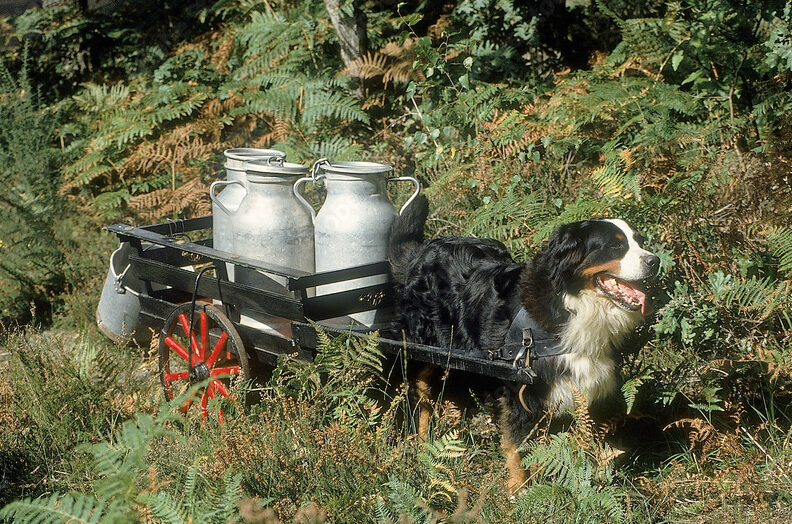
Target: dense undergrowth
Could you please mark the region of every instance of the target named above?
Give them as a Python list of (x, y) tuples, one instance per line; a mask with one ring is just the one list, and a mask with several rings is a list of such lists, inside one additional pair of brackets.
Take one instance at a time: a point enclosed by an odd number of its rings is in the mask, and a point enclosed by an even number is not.
[[(349, 65), (340, 61), (335, 33), (320, 2), (224, 1), (123, 3), (113, 12), (58, 8), (30, 11), (1, 25), (11, 40), (0, 68), (0, 317), (3, 360), (0, 385), (0, 501), (6, 518), (111, 521), (485, 522), (538, 521), (789, 521), (792, 483), (792, 294), (792, 169), (792, 8), (786, 3), (695, 0), (672, 2), (522, 2), (477, 0), (437, 3), (346, 2), (345, 9), (362, 8), (367, 18), (368, 50)], [(485, 403), (467, 417), (441, 402), (430, 443), (420, 443), (411, 431), (412, 396), (397, 380), (401, 369), (381, 369), (374, 341), (326, 340), (316, 363), (283, 360), (270, 381), (254, 384), (253, 401), (221, 427), (176, 415), (162, 403), (149, 348), (116, 348), (93, 329), (93, 314), (114, 239), (98, 232), (100, 225), (119, 220), (141, 223), (206, 213), (208, 185), (221, 170), (222, 149), (240, 146), (281, 148), (299, 162), (320, 158), (380, 160), (422, 180), (432, 203), (431, 233), (488, 236), (504, 241), (518, 258), (527, 259), (558, 224), (595, 215), (625, 217), (647, 234), (649, 246), (662, 258), (662, 274), (653, 291), (657, 312), (624, 350), (624, 395), (630, 410), (621, 428), (640, 427), (642, 444), (621, 457), (580, 410), (570, 430), (526, 444), (526, 463), (533, 465), (528, 489), (511, 500), (507, 493), (493, 408)]]

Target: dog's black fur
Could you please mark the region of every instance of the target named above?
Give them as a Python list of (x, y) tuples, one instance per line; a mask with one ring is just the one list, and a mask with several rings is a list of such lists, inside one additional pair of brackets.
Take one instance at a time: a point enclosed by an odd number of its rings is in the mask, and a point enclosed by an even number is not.
[[(423, 231), (428, 214), (428, 202), (422, 194), (395, 221), (391, 231), (389, 256), (395, 288), (398, 322), (408, 341), (464, 351), (498, 350), (502, 345), (512, 320), (522, 306), (543, 329), (560, 337), (568, 336), (571, 329), (578, 329), (574, 316), (581, 317), (581, 311), (570, 310), (574, 297), (587, 296), (586, 308), (606, 311), (606, 319), (591, 329), (603, 331), (601, 347), (570, 348), (571, 355), (579, 354), (589, 360), (584, 366), (600, 366), (604, 385), (588, 398), (591, 404), (607, 404), (618, 388), (614, 388), (618, 345), (642, 319), (641, 314), (609, 299), (596, 280), (603, 274), (618, 276), (619, 261), (633, 248), (630, 261), (647, 279), (657, 273), (658, 258), (636, 246), (641, 241), (637, 233), (629, 243), (625, 236), (634, 232), (625, 225), (622, 229), (612, 221), (594, 219), (561, 226), (552, 234), (546, 247), (527, 264), (516, 263), (502, 243), (486, 239), (451, 237), (425, 241)], [(536, 360), (531, 366), (540, 379), (520, 392), (517, 384), (505, 383), (500, 405), (506, 412), (500, 419), (505, 422), (504, 437), (518, 445), (544, 414), (554, 409), (553, 388), (576, 387), (580, 371), (568, 359), (555, 357)], [(635, 285), (627, 280), (618, 280), (626, 286)], [(605, 325), (613, 314), (613, 326)], [(585, 335), (570, 340), (589, 340)]]

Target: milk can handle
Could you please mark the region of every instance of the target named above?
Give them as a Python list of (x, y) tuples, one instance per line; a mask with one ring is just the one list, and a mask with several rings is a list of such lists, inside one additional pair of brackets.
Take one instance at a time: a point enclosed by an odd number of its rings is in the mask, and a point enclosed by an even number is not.
[(247, 194), (247, 189), (244, 183), (240, 181), (236, 180), (229, 181), (225, 180), (217, 181), (211, 184), (209, 194), (211, 201), (219, 207), (222, 211), (228, 215), (234, 214), (233, 212), (223, 205), (217, 197), (215, 193), (215, 188), (217, 187), (229, 185), (238, 185), (242, 186), (245, 190), (245, 194)]
[(311, 176), (315, 182), (324, 176), (318, 174), (320, 168), (324, 165), (331, 165), (331, 162), (326, 158), (322, 158), (314, 162), (311, 169)]
[(313, 222), (316, 217), (316, 212), (313, 207), (302, 195), (299, 190), (300, 186), (305, 183), (310, 181), (316, 183), (317, 179), (311, 176), (298, 179), (294, 184), (293, 188), (293, 192), (296, 197), (310, 212)]
[(119, 247), (111, 254), (109, 272), (113, 278), (114, 290), (119, 294), (125, 294), (127, 291), (136, 296), (140, 294), (123, 284), (123, 279), (130, 268), (132, 264), (128, 264), (121, 273), (117, 274), (115, 268), (115, 257), (125, 248), (124, 243), (121, 243)]
[(408, 181), (412, 182), (415, 186), (415, 191), (413, 194), (405, 203), (401, 208), (399, 212), (400, 216), (404, 212), (405, 208), (417, 197), (420, 192), (421, 187), (419, 182), (416, 178), (408, 176), (403, 176), (399, 177), (392, 177), (388, 179), (389, 182), (394, 181)]

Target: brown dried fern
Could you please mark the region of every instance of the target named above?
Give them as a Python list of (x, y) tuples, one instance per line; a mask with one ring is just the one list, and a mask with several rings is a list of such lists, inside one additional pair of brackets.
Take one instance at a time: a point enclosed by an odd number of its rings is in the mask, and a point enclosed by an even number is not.
[(711, 423), (704, 419), (699, 417), (694, 417), (690, 418), (681, 418), (665, 426), (664, 430), (673, 428), (686, 430), (686, 435), (688, 442), (688, 448), (691, 450), (710, 439), (716, 432), (715, 428)]
[[(496, 110), (492, 119), (488, 122), (483, 123), (480, 127), (479, 136), (479, 142), (497, 144), (488, 150), (490, 158), (506, 158), (516, 156), (527, 148), (529, 144), (536, 143), (542, 138), (550, 135), (546, 125), (540, 124), (532, 117), (538, 113), (538, 107), (530, 103), (518, 110), (502, 112)], [(526, 131), (513, 138), (504, 138), (508, 135), (512, 135), (515, 127), (523, 127)]]
[(129, 208), (141, 219), (145, 221), (158, 220), (174, 214), (186, 214), (190, 216), (199, 216), (211, 213), (211, 204), (208, 198), (208, 187), (198, 176), (194, 176), (175, 190), (166, 188), (135, 196), (129, 200)]
[(202, 136), (196, 135), (195, 125), (191, 124), (176, 129), (167, 134), (162, 136), (155, 142), (146, 141), (134, 148), (132, 154), (126, 158), (120, 169), (122, 179), (130, 174), (134, 176), (149, 175), (165, 172), (169, 173), (171, 180), (171, 190), (176, 190), (176, 173), (186, 173), (190, 171), (189, 165), (191, 161), (206, 155), (215, 150), (215, 144), (206, 144)]
[(575, 423), (574, 432), (581, 444), (585, 447), (594, 439), (598, 432), (596, 425), (590, 415), (588, 402), (584, 395), (573, 385), (570, 382), (569, 386), (572, 393), (574, 408)]
[(270, 132), (262, 135), (253, 143), (253, 147), (266, 147), (276, 142), (286, 141), (294, 132), (293, 126), (289, 121), (276, 118), (270, 126)]
[(210, 62), (214, 64), (218, 72), (222, 74), (228, 73), (228, 69), (227, 64), (235, 47), (235, 36), (233, 32), (229, 31), (215, 33), (221, 38), (213, 40), (214, 50), (210, 57)]
[(412, 47), (413, 41), (409, 38), (401, 45), (391, 41), (378, 51), (368, 53), (355, 59), (350, 65), (342, 70), (341, 74), (366, 80), (382, 77), (383, 86), (387, 87), (391, 83), (405, 83), (424, 79), (423, 73), (413, 67), (415, 53)]

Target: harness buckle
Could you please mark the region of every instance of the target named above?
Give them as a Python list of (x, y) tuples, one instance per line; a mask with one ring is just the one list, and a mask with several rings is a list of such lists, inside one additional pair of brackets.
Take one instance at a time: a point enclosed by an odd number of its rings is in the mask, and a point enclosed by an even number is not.
[[(522, 340), (520, 349), (514, 359), (512, 364), (514, 368), (530, 368), (530, 355), (535, 343), (534, 340), (531, 328), (522, 328)], [(520, 361), (525, 358), (524, 363)]]
[(522, 342), (523, 346), (529, 348), (533, 348), (535, 343), (533, 336), (533, 332), (531, 328), (522, 328)]

